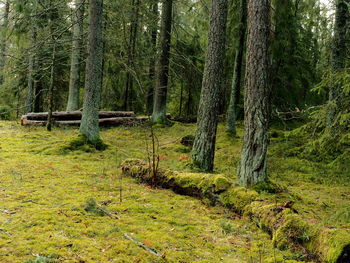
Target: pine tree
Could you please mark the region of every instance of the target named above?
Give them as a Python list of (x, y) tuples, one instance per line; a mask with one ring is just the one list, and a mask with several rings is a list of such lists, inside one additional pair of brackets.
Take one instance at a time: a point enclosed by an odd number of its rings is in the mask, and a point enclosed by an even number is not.
[(269, 17), (270, 6), (268, 0), (248, 0), (248, 24), (247, 47), (246, 77), (245, 98), (245, 133), (240, 165), (238, 173), (239, 183), (244, 186), (248, 186), (253, 185), (259, 182), (267, 180), (267, 160), (269, 105), (268, 92), (268, 42), (270, 31), (269, 23), (270, 15)]
[(197, 127), (192, 156), (195, 164), (200, 168), (206, 171), (212, 171), (214, 164), (215, 145), (218, 119), (220, 95), (222, 89), (224, 74), (223, 70), (225, 53), (226, 27), (228, 7), (228, 0), (213, 0), (212, 3), (208, 41), (208, 45), (206, 55), (206, 62), (204, 71), (202, 88), (198, 114)]
[(75, 9), (73, 12), (73, 33), (71, 57), (70, 79), (69, 86), (69, 94), (67, 106), (67, 111), (73, 111), (79, 109), (79, 102), (80, 84), (81, 86), (80, 79), (82, 66), (81, 68), (82, 58), (81, 59), (82, 54), (82, 47), (83, 43), (82, 42), (83, 28), (84, 8), (84, 4), (85, 0), (74, 0)]
[(163, 0), (162, 9), (161, 25), (160, 40), (160, 55), (159, 64), (157, 85), (155, 90), (154, 99), (152, 118), (153, 123), (166, 123), (167, 121), (166, 115), (167, 95), (168, 88), (169, 70), (170, 49), (171, 39), (172, 20), (172, 16), (173, 0)]
[(240, 22), (238, 32), (238, 40), (236, 46), (236, 52), (234, 64), (234, 68), (230, 101), (228, 108), (227, 115), (227, 125), (226, 129), (229, 134), (236, 137), (236, 125), (237, 105), (239, 102), (240, 93), (241, 89), (242, 77), (242, 68), (244, 51), (246, 35), (247, 13), (247, 0), (240, 0), (240, 6), (239, 10), (240, 18)]
[(98, 144), (100, 140), (99, 129), (99, 115), (100, 99), (102, 80), (102, 71), (103, 49), (102, 30), (103, 8), (103, 0), (90, 0), (89, 15), (90, 13), (89, 22), (89, 28), (88, 57), (86, 67), (85, 92), (82, 117), (80, 128), (80, 133), (86, 137), (87, 142), (94, 144)]

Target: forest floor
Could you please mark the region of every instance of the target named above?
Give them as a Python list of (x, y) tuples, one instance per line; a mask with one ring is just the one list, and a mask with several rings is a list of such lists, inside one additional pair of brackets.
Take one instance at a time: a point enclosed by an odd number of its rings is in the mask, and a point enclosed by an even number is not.
[[(77, 129), (54, 129), (50, 134), (42, 127), (21, 127), (15, 122), (0, 122), (0, 263), (31, 262), (60, 262), (241, 262), (257, 263), (302, 261), (303, 254), (275, 250), (269, 236), (250, 222), (223, 208), (210, 206), (195, 198), (178, 195), (169, 190), (153, 189), (130, 178), (121, 177), (120, 163), (127, 158), (147, 159), (146, 141), (149, 137), (149, 129), (141, 127), (104, 129), (101, 133), (103, 140), (110, 146), (104, 151), (69, 151), (63, 147), (77, 134)], [(260, 193), (264, 198), (281, 201), (288, 200), (295, 201), (294, 209), (319, 223), (348, 229), (350, 222), (350, 184), (347, 175), (334, 171), (325, 165), (287, 156), (284, 152), (288, 144), (283, 130), (275, 128), (270, 150), (269, 169), (272, 180), (287, 190), (279, 194)], [(160, 143), (160, 166), (177, 170), (189, 170), (189, 150), (178, 142), (184, 135), (194, 134), (195, 124), (176, 124), (172, 127), (155, 129)], [(216, 172), (235, 177), (241, 146), (240, 139), (230, 139), (225, 135), (224, 126), (219, 125), (216, 158)], [(115, 216), (103, 216), (85, 210), (88, 198), (93, 198), (101, 207)], [(163, 254), (163, 259), (154, 256), (123, 236), (128, 235)], [(120, 202), (120, 189), (122, 185), (122, 202)], [(238, 133), (242, 137), (242, 128)]]

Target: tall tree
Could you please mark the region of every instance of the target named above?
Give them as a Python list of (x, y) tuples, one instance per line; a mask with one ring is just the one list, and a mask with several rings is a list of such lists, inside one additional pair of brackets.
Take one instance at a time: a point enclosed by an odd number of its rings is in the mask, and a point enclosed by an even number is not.
[(6, 0), (4, 7), (3, 18), (2, 32), (1, 41), (0, 60), (0, 85), (3, 83), (4, 79), (3, 68), (4, 70), (6, 56), (7, 40), (7, 29), (8, 25), (9, 13), (10, 5), (9, 0)]
[(82, 66), (81, 66), (82, 58), (81, 60), (82, 52), (82, 47), (83, 43), (82, 39), (83, 31), (84, 6), (85, 0), (74, 0), (75, 9), (73, 15), (73, 37), (72, 42), (71, 61), (70, 76), (69, 89), (69, 93), (67, 107), (67, 111), (78, 110), (79, 108), (80, 79)]
[(139, 23), (139, 14), (140, 0), (132, 0), (132, 12), (130, 24), (129, 41), (127, 49), (128, 56), (127, 63), (126, 86), (125, 90), (124, 99), (124, 110), (131, 111), (134, 93), (133, 88), (134, 79), (133, 75), (134, 65), (134, 60), (135, 56), (137, 39), (137, 35)]
[(208, 45), (206, 53), (206, 61), (203, 78), (201, 95), (198, 113), (197, 127), (193, 150), (193, 159), (195, 164), (200, 168), (206, 171), (213, 171), (215, 148), (216, 136), (218, 119), (220, 96), (223, 83), (224, 71), (223, 72), (225, 51), (226, 29), (228, 6), (228, 0), (213, 0), (211, 9), (209, 33), (208, 38)]
[(83, 108), (82, 118), (80, 128), (80, 133), (86, 137), (87, 142), (94, 144), (98, 143), (100, 139), (99, 130), (99, 116), (100, 98), (102, 82), (102, 72), (103, 50), (102, 28), (103, 12), (103, 0), (90, 0), (89, 15), (89, 28), (88, 57), (86, 67), (86, 71), (85, 88)]
[(236, 51), (234, 65), (234, 69), (232, 83), (232, 87), (230, 97), (230, 102), (228, 107), (227, 116), (227, 126), (226, 128), (228, 133), (233, 136), (236, 136), (236, 125), (237, 105), (239, 102), (241, 88), (242, 78), (242, 68), (244, 51), (246, 35), (247, 14), (247, 0), (240, 0), (240, 6), (239, 10), (240, 20), (238, 31), (238, 40), (236, 44)]
[(25, 112), (27, 113), (32, 111), (33, 109), (34, 97), (34, 75), (35, 53), (35, 48), (37, 44), (36, 20), (37, 3), (34, 3), (34, 4), (31, 11), (30, 24), (30, 45), (28, 61), (27, 78), (27, 94), (25, 104)]
[(248, 24), (247, 47), (246, 77), (245, 98), (245, 133), (240, 165), (238, 172), (239, 183), (244, 186), (248, 186), (253, 185), (259, 182), (267, 180), (267, 159), (268, 137), (269, 102), (268, 95), (268, 42), (270, 30), (269, 22), (270, 18), (269, 14), (270, 10), (269, 0), (248, 0)]
[[(334, 34), (332, 56), (332, 69), (334, 73), (337, 73), (344, 69), (347, 51), (347, 46), (346, 48), (347, 40), (347, 29), (349, 26), (349, 12), (350, 0), (336, 0), (336, 8), (335, 17)], [(329, 100), (332, 104), (329, 111), (329, 122), (333, 121), (334, 117), (338, 110), (340, 98), (340, 90), (339, 92), (340, 84), (336, 82), (331, 88), (329, 92)]]
[(149, 64), (149, 78), (150, 84), (147, 92), (146, 103), (146, 111), (148, 115), (152, 114), (153, 102), (155, 83), (154, 84), (156, 70), (155, 66), (156, 62), (157, 45), (158, 25), (158, 0), (156, 0), (151, 6), (151, 11), (153, 15), (151, 22), (150, 28), (151, 42), (150, 40), (151, 49), (152, 55), (151, 53)]
[(169, 68), (170, 50), (171, 38), (172, 20), (172, 16), (173, 0), (163, 0), (162, 7), (161, 27), (160, 38), (160, 57), (159, 64), (157, 85), (155, 90), (154, 99), (153, 111), (152, 118), (153, 123), (167, 123), (166, 112), (167, 96), (169, 73)]

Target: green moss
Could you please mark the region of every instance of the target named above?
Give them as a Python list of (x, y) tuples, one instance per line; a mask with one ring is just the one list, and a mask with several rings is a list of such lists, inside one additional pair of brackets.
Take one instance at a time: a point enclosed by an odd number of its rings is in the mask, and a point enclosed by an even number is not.
[(57, 263), (57, 261), (52, 259), (52, 258), (40, 256), (38, 256), (34, 259), (26, 260), (25, 263)]
[(258, 193), (254, 191), (247, 189), (243, 187), (233, 187), (235, 188), (231, 188), (227, 191), (220, 195), (220, 202), (226, 207), (228, 207), (237, 211), (241, 213), (245, 210), (246, 206), (250, 204), (258, 198)]
[(253, 189), (259, 193), (261, 193), (263, 192), (272, 194), (277, 193), (283, 192), (284, 190), (282, 187), (270, 181), (263, 181), (265, 182), (260, 182), (253, 186)]
[(311, 244), (318, 253), (322, 255), (325, 263), (344, 262), (348, 262), (350, 259), (350, 230), (346, 229), (327, 229), (320, 234), (317, 239), (314, 240)]
[(98, 141), (90, 142), (85, 135), (81, 134), (80, 133), (77, 137), (70, 141), (68, 145), (63, 147), (63, 150), (75, 151), (79, 150), (85, 152), (94, 152), (95, 150), (102, 151), (107, 149), (108, 145), (104, 143), (101, 139), (96, 140)]
[(299, 244), (304, 246), (308, 243), (314, 238), (314, 234), (310, 225), (303, 220), (299, 215), (293, 214), (289, 214), (285, 213), (284, 217), (283, 217), (281, 225), (276, 231), (273, 236), (273, 240), (277, 248), (284, 250), (292, 247), (288, 247), (294, 244)]

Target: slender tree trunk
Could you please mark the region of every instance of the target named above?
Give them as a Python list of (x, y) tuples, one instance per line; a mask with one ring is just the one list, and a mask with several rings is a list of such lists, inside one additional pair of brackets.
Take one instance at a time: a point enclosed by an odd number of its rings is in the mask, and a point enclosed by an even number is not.
[(9, 0), (7, 0), (4, 6), (3, 22), (2, 31), (1, 47), (0, 60), (0, 85), (2, 85), (4, 81), (4, 72), (3, 72), (5, 64), (6, 57), (7, 41), (7, 32), (8, 22), (10, 3), (9, 5)]
[(73, 16), (73, 24), (74, 22), (73, 31), (72, 47), (71, 58), (70, 79), (69, 88), (69, 93), (67, 107), (67, 111), (79, 110), (79, 104), (80, 84), (81, 86), (80, 79), (81, 74), (82, 50), (83, 43), (82, 39), (83, 31), (84, 7), (85, 0), (75, 0), (74, 5), (75, 3), (75, 8)]
[(162, 9), (161, 27), (160, 40), (160, 47), (161, 51), (159, 63), (157, 86), (156, 87), (154, 97), (154, 101), (152, 119), (153, 123), (167, 123), (166, 113), (167, 95), (169, 72), (170, 47), (171, 41), (172, 15), (173, 0), (163, 0)]
[[(337, 73), (344, 69), (345, 65), (346, 54), (347, 52), (346, 47), (347, 41), (346, 36), (349, 20), (349, 10), (350, 0), (336, 0), (335, 24), (334, 29), (334, 35), (332, 55), (332, 68), (334, 73)], [(328, 122), (332, 122), (336, 114), (339, 109), (340, 99), (340, 87), (339, 83), (335, 83), (331, 88), (329, 92), (329, 102), (331, 103), (328, 115)]]
[(224, 73), (223, 69), (224, 67), (226, 29), (228, 6), (228, 0), (213, 0), (212, 3), (208, 41), (208, 45), (206, 55), (206, 62), (203, 77), (202, 88), (198, 112), (197, 129), (193, 149), (193, 159), (195, 164), (200, 168), (209, 172), (213, 170), (216, 138), (220, 98), (223, 83)]
[(87, 141), (91, 143), (98, 143), (100, 139), (99, 130), (99, 112), (101, 91), (102, 77), (103, 43), (102, 34), (103, 0), (90, 0), (90, 13), (88, 53), (89, 55), (87, 60), (86, 69), (85, 91), (82, 118), (80, 128), (80, 133), (85, 136)]
[(156, 71), (155, 66), (156, 62), (157, 46), (158, 15), (158, 0), (155, 1), (157, 2), (153, 4), (151, 8), (152, 8), (152, 13), (154, 17), (154, 21), (152, 21), (151, 30), (151, 42), (150, 44), (152, 48), (152, 52), (150, 60), (149, 71), (149, 75), (150, 85), (148, 89), (146, 101), (146, 111), (148, 115), (152, 114), (154, 96), (155, 78), (155, 73)]
[[(43, 84), (41, 79), (36, 79), (34, 83), (35, 96), (34, 99), (34, 112), (42, 112), (43, 110), (43, 100), (42, 102), (43, 94)], [(40, 66), (36, 65), (36, 66), (40, 68)]]
[(241, 161), (238, 173), (239, 183), (244, 186), (248, 186), (253, 185), (259, 182), (267, 180), (267, 161), (269, 108), (268, 101), (268, 40), (270, 31), (269, 20), (270, 5), (268, 0), (248, 0), (248, 25), (247, 48), (246, 78), (245, 97), (245, 130), (243, 147), (241, 157)]
[(230, 97), (230, 101), (227, 114), (227, 131), (231, 136), (236, 136), (236, 126), (237, 104), (239, 103), (240, 91), (241, 91), (242, 75), (243, 67), (242, 69), (244, 51), (246, 34), (246, 27), (247, 19), (246, 15), (247, 9), (247, 0), (240, 0), (240, 23), (238, 33), (238, 42), (237, 42), (233, 76), (232, 84), (232, 88)]
[(48, 113), (47, 126), (46, 124), (47, 131), (51, 131), (52, 129), (52, 122), (53, 102), (54, 85), (55, 77), (55, 70), (56, 50), (56, 40), (53, 36), (53, 46), (51, 62), (51, 68), (50, 79), (48, 95), (49, 95), (48, 108)]
[(133, 93), (134, 95), (133, 86), (134, 80), (132, 72), (135, 68), (134, 61), (136, 48), (137, 36), (138, 23), (139, 17), (139, 12), (140, 0), (133, 0), (132, 3), (133, 10), (131, 18), (130, 32), (129, 36), (128, 53), (128, 57), (127, 66), (128, 66), (126, 78), (126, 87), (124, 97), (124, 110), (128, 111), (132, 109)]
[(34, 22), (32, 17), (30, 33), (31, 35), (31, 46), (29, 56), (28, 66), (27, 81), (27, 96), (25, 102), (25, 112), (27, 113), (32, 111), (33, 109), (34, 95), (34, 70), (35, 56), (36, 36), (36, 30)]

